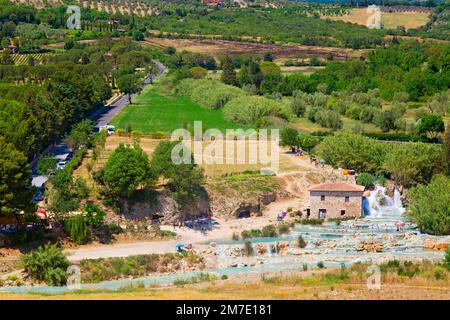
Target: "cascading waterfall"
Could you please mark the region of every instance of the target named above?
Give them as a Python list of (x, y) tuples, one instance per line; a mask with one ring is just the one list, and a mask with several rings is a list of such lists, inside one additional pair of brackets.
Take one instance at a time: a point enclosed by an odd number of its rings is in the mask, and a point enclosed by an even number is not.
[(270, 257), (272, 256), (272, 252), (271, 243), (267, 243), (266, 246), (267, 256)]
[(385, 187), (376, 185), (374, 190), (370, 192), (370, 196), (368, 198), (370, 209), (370, 217), (380, 217), (388, 215), (400, 215), (406, 210), (403, 206), (401, 201), (400, 192), (395, 188), (394, 193), (393, 199), (385, 194)]

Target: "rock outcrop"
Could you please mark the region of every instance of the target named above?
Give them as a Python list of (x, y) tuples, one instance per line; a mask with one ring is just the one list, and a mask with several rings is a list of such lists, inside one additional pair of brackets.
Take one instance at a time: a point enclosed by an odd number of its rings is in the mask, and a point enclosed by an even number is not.
[(359, 242), (356, 248), (357, 251), (374, 252), (382, 252), (383, 250), (383, 244), (381, 241), (371, 240), (364, 240), (360, 242)]

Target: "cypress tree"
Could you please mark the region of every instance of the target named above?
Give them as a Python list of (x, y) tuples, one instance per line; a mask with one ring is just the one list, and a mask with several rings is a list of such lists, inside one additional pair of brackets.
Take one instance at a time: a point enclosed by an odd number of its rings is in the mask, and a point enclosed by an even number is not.
[(236, 74), (232, 60), (229, 56), (226, 56), (223, 61), (222, 66), (222, 71), (223, 69), (221, 80), (225, 84), (237, 86), (238, 82), (237, 79)]

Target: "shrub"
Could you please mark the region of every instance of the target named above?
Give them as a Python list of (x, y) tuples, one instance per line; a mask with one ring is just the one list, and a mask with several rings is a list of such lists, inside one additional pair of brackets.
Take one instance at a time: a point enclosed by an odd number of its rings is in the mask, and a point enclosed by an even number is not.
[(449, 267), (450, 269), (450, 248), (449, 246), (446, 250), (445, 255), (445, 263), (448, 269)]
[[(172, 92), (174, 94), (180, 96), (191, 96), (195, 88), (202, 85), (203, 84), (207, 83), (212, 82), (212, 80), (206, 79), (200, 79), (198, 80), (190, 78), (188, 78), (180, 81), (174, 88)], [(219, 83), (218, 81), (215, 83)]]
[(277, 231), (274, 225), (268, 225), (263, 227), (262, 232), (263, 237), (276, 237), (277, 235)]
[(299, 235), (297, 240), (297, 244), (299, 248), (305, 248), (307, 244), (303, 237), (301, 236), (303, 235)]
[(69, 263), (61, 248), (60, 248), (55, 245), (46, 245), (22, 256), (22, 261), (25, 271), (33, 278), (40, 281), (45, 281), (48, 285), (57, 286), (61, 286), (66, 284), (67, 278), (66, 270), (69, 265)]
[(286, 119), (289, 117), (287, 107), (283, 102), (256, 96), (242, 96), (229, 101), (225, 106), (223, 110), (225, 118), (232, 122), (243, 124), (252, 125), (259, 119), (266, 116), (274, 116)]
[(84, 242), (87, 239), (88, 235), (88, 229), (86, 219), (84, 215), (80, 214), (75, 216), (67, 218), (64, 222), (64, 226), (66, 231), (74, 242), (80, 244)]
[(322, 219), (310, 218), (300, 219), (300, 223), (304, 225), (318, 225), (322, 224), (324, 220)]
[(246, 92), (239, 88), (229, 85), (214, 81), (210, 81), (203, 84), (195, 88), (192, 92), (191, 98), (193, 102), (194, 102), (205, 108), (212, 109), (216, 109), (224, 107), (227, 102), (233, 99), (238, 97), (245, 96)]
[(204, 68), (197, 66), (196, 67), (192, 67), (190, 70), (190, 72), (193, 78), (197, 79), (201, 79), (205, 78), (207, 74), (207, 70)]
[(281, 234), (285, 234), (289, 232), (290, 230), (290, 226), (287, 224), (283, 223), (283, 224), (278, 225), (278, 232), (281, 236)]
[(244, 251), (247, 256), (251, 256), (255, 253), (254, 252), (253, 246), (251, 241), (245, 241), (244, 244)]
[(357, 184), (365, 186), (366, 188), (372, 186), (374, 183), (374, 177), (369, 173), (364, 172), (360, 174), (359, 174), (356, 180)]
[(92, 226), (96, 228), (101, 227), (104, 223), (104, 217), (106, 216), (106, 212), (105, 212), (100, 208), (96, 205), (92, 203), (87, 203), (84, 209), (86, 213), (86, 220), (87, 224)]
[(319, 269), (323, 269), (325, 266), (324, 267), (324, 262), (323, 261), (319, 261), (317, 264), (317, 266)]
[(438, 280), (443, 280), (447, 278), (446, 270), (443, 268), (439, 266), (436, 266), (433, 270), (433, 274), (435, 279)]

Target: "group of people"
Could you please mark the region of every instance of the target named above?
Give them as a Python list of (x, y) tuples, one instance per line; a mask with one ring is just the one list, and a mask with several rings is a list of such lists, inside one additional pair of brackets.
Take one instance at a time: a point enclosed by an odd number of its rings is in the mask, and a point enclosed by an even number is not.
[(296, 155), (294, 156), (303, 156), (304, 154), (304, 152), (301, 147), (292, 147), (291, 151)]
[[(194, 230), (195, 231), (199, 231), (203, 234), (206, 235), (208, 231), (211, 231), (216, 223), (216, 222), (209, 217), (205, 217), (203, 218), (199, 218), (192, 220), (187, 220), (182, 222), (181, 221), (179, 226), (181, 227), (181, 226), (189, 228)], [(175, 221), (173, 225), (174, 227), (174, 231), (176, 227), (176, 225)]]
[(286, 217), (287, 213), (288, 212), (284, 211), (282, 213), (277, 215), (277, 221), (284, 221), (282, 220)]

